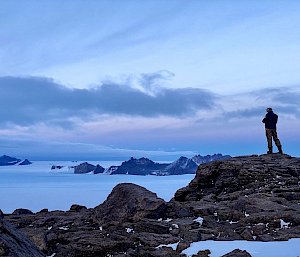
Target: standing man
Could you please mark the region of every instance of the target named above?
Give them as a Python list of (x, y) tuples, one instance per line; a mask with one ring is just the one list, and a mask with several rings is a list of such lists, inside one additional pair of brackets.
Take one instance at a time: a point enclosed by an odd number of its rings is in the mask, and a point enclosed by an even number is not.
[(264, 123), (265, 123), (266, 134), (268, 145), (268, 154), (272, 154), (273, 152), (272, 141), (272, 137), (277, 147), (280, 154), (283, 154), (282, 149), (282, 147), (277, 135), (276, 126), (278, 119), (278, 115), (277, 115), (273, 112), (272, 108), (268, 108), (266, 109), (267, 113), (265, 117), (262, 121)]

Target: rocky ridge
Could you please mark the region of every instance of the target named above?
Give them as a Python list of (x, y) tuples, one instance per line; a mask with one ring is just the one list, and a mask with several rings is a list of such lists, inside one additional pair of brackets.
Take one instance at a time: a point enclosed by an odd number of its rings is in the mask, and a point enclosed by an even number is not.
[[(85, 162), (70, 168), (74, 168), (74, 174), (81, 174), (93, 172), (95, 174), (103, 173), (113, 175), (119, 174), (134, 175), (157, 175), (161, 176), (170, 175), (195, 174), (198, 166), (200, 164), (206, 163), (218, 160), (222, 160), (232, 158), (228, 155), (216, 154), (213, 155), (207, 155), (205, 156), (197, 155), (191, 158), (189, 158), (182, 156), (177, 160), (171, 163), (158, 163), (151, 160), (147, 158), (141, 158), (137, 159), (132, 157), (128, 160), (123, 162), (120, 166), (112, 166), (107, 169), (105, 169), (99, 165), (96, 166)], [(53, 166), (52, 169), (56, 169), (56, 166)]]
[[(142, 187), (128, 183), (116, 186), (105, 202), (97, 207), (89, 209), (73, 205), (69, 212), (57, 211), (50, 212), (46, 210), (33, 214), (29, 212), (21, 212), (5, 216), (5, 220), (9, 221), (27, 235), (46, 255), (65, 256), (143, 256), (147, 257), (172, 256), (183, 256), (182, 251), (189, 246), (191, 242), (202, 240), (232, 240), (265, 241), (287, 240), (291, 238), (300, 237), (300, 188), (299, 184), (300, 168), (300, 158), (296, 158), (286, 155), (268, 155), (235, 157), (227, 160), (217, 161), (199, 166), (195, 177), (188, 186), (177, 191), (173, 199), (169, 203), (159, 198), (153, 193)], [(251, 256), (247, 253), (237, 250), (225, 256)], [(203, 251), (196, 256), (209, 256), (209, 251)], [(175, 251), (167, 245), (176, 244)]]

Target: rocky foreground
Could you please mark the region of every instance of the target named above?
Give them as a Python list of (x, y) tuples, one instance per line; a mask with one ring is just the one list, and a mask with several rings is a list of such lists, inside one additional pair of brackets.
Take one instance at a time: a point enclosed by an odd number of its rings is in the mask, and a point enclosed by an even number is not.
[[(300, 168), (300, 158), (294, 158), (287, 155), (272, 155), (235, 157), (227, 160), (200, 165), (194, 178), (188, 186), (177, 191), (174, 197), (170, 202), (166, 202), (145, 188), (132, 184), (120, 184), (115, 187), (104, 203), (94, 208), (90, 209), (74, 204), (68, 212), (56, 211), (48, 212), (46, 209), (34, 214), (25, 210), (17, 210), (12, 214), (3, 216), (5, 224), (12, 223), (22, 233), (32, 240), (41, 252), (49, 256), (85, 256), (146, 256), (184, 256), (181, 251), (188, 247), (191, 242), (210, 239), (217, 240), (235, 240), (264, 241), (287, 240), (291, 238), (300, 237), (300, 188), (299, 184)], [(0, 256), (19, 256), (14, 254), (12, 248), (13, 242), (3, 239), (3, 225), (0, 225)], [(225, 256), (250, 256), (249, 253), (237, 250)], [(204, 251), (194, 256), (209, 256), (209, 251)], [(177, 249), (163, 246), (177, 242)], [(28, 254), (23, 256), (41, 256)]]

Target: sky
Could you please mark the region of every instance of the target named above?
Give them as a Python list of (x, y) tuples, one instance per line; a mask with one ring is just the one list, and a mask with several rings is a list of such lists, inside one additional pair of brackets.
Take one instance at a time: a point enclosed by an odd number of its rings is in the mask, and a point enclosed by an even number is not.
[(300, 132), (300, 85), (300, 1), (257, 1), (151, 0), (143, 1), (131, 0), (31, 1), (1, 0), (0, 7), (0, 153), (35, 159), (85, 159), (121, 159), (143, 156), (159, 160), (171, 160), (181, 155), (189, 156), (219, 153), (235, 155), (261, 154), (267, 151), (264, 128), (261, 121), (265, 114), (266, 107), (272, 107), (279, 116), (278, 133), (285, 153), (299, 156)]

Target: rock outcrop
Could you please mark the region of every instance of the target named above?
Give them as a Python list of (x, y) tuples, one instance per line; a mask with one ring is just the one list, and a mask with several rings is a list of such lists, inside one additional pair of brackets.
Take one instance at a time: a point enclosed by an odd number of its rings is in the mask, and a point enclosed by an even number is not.
[[(166, 202), (144, 188), (130, 183), (120, 184), (115, 187), (105, 202), (94, 208), (90, 209), (74, 204), (68, 212), (59, 211), (43, 212), (25, 215), (18, 213), (5, 215), (4, 219), (9, 221), (27, 235), (46, 255), (65, 256), (108, 256), (153, 257), (165, 256), (183, 257), (182, 250), (187, 248), (192, 242), (211, 239), (216, 240), (235, 240), (264, 241), (285, 240), (296, 237), (300, 237), (300, 188), (299, 184), (300, 168), (300, 159), (284, 155), (269, 155), (236, 157), (199, 166), (195, 177), (188, 186), (177, 191), (174, 197), (170, 202)], [(250, 256), (245, 251), (237, 250), (224, 256)], [(202, 251), (194, 256), (203, 256), (208, 255), (208, 251)]]
[(38, 249), (24, 234), (19, 231), (18, 231), (8, 222), (4, 220), (0, 217), (0, 256), (17, 257), (30, 257), (34, 256), (37, 257), (41, 257), (45, 256), (45, 255), (41, 253)]
[[(174, 210), (179, 209), (184, 209), (189, 210), (191, 216), (195, 218), (200, 217), (202, 222), (198, 224), (192, 222), (185, 227), (185, 235), (193, 240), (203, 240), (207, 239), (224, 240), (232, 240), (239, 239), (264, 241), (281, 240), (286, 240), (292, 237), (300, 237), (300, 188), (299, 184), (300, 168), (300, 159), (284, 155), (275, 154), (271, 155), (237, 157), (224, 161), (220, 161), (209, 164), (199, 166), (196, 176), (188, 186), (177, 191), (172, 201)], [(172, 214), (178, 216), (179, 211)]]

